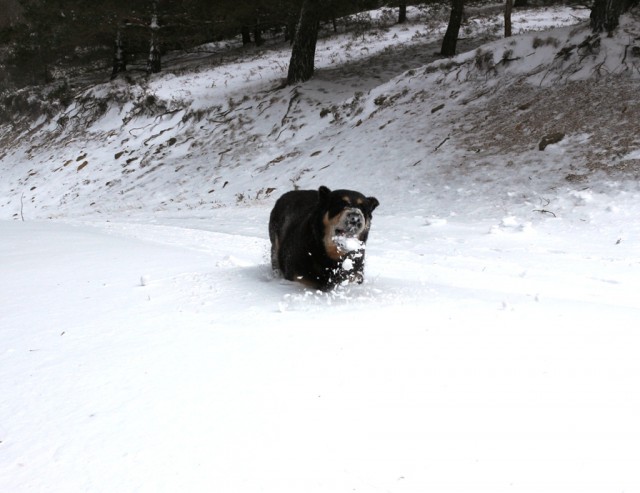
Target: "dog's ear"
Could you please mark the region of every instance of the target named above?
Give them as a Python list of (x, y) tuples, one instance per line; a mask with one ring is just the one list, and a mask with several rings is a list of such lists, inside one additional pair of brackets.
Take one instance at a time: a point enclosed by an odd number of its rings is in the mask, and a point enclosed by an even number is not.
[(328, 202), (328, 199), (331, 192), (329, 188), (325, 186), (320, 186), (318, 190), (319, 201), (322, 205)]
[(379, 205), (379, 201), (374, 197), (368, 197), (367, 199), (369, 204), (370, 210), (370, 212), (373, 212)]

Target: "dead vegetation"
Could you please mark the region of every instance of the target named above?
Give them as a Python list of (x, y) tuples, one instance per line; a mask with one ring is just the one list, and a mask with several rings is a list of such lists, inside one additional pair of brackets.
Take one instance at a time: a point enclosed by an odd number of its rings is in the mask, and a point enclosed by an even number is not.
[(466, 147), (502, 154), (518, 154), (534, 149), (544, 150), (550, 144), (561, 142), (560, 136), (586, 141), (583, 145), (576, 143), (576, 176), (599, 171), (617, 175), (628, 174), (633, 178), (640, 177), (640, 160), (621, 160), (640, 146), (640, 134), (637, 130), (640, 119), (640, 100), (638, 96), (638, 84), (631, 84), (626, 76), (613, 76), (606, 78), (567, 82), (563, 84), (542, 88), (526, 84), (513, 85), (491, 99), (474, 113), (470, 114), (464, 126), (469, 130), (458, 136)]

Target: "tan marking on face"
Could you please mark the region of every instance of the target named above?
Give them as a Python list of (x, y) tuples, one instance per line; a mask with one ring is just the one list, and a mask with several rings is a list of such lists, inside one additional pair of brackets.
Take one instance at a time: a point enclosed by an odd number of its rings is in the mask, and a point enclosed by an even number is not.
[(340, 222), (342, 213), (337, 215), (333, 218), (329, 218), (327, 211), (323, 217), (323, 223), (325, 231), (324, 240), (323, 238), (326, 254), (333, 260), (340, 260), (343, 255), (333, 240), (333, 237), (335, 229)]
[(360, 198), (357, 198), (356, 203), (359, 205), (363, 205), (364, 203), (364, 199)]
[(351, 201), (350, 197), (345, 195), (345, 196), (342, 197), (342, 201), (343, 199), (347, 204), (351, 205)]

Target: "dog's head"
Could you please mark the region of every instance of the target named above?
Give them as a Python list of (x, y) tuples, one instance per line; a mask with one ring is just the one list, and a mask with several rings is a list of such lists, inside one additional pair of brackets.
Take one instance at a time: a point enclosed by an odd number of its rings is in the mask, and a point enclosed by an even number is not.
[(336, 190), (332, 191), (322, 185), (318, 190), (319, 198), (319, 207), (323, 214), (324, 236), (324, 242), (328, 255), (335, 260), (339, 259), (351, 251), (363, 249), (368, 236), (373, 212), (380, 203), (375, 197), (366, 197), (361, 193), (350, 190)]

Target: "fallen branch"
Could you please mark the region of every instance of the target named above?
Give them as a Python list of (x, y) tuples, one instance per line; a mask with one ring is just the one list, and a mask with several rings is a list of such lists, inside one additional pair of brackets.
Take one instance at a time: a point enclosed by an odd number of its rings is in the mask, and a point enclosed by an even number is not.
[(161, 118), (168, 115), (172, 115), (179, 112), (184, 110), (184, 108), (176, 108), (178, 109), (170, 110), (169, 110), (161, 114), (156, 116), (154, 119), (154, 121), (156, 121)]
[(449, 134), (439, 145), (435, 147), (434, 151), (437, 151), (444, 143), (450, 139), (450, 138)]
[(143, 141), (143, 143), (146, 147), (147, 146), (149, 141), (156, 138), (163, 134), (163, 133), (172, 129), (174, 127), (170, 127), (162, 130), (158, 133), (152, 135), (148, 138)]
[(466, 105), (471, 102), (481, 98), (482, 97), (490, 93), (492, 89), (487, 89), (485, 90), (480, 92), (466, 99), (461, 102), (462, 105)]
[(136, 135), (132, 132), (139, 130), (143, 130), (152, 125), (150, 124), (148, 124), (141, 127), (137, 127), (133, 128), (128, 131), (129, 134), (135, 137), (137, 137), (140, 135)]
[(538, 212), (542, 214), (549, 214), (553, 216), (554, 218), (557, 217), (556, 214), (551, 211), (544, 209), (536, 209), (532, 211), (534, 212)]

